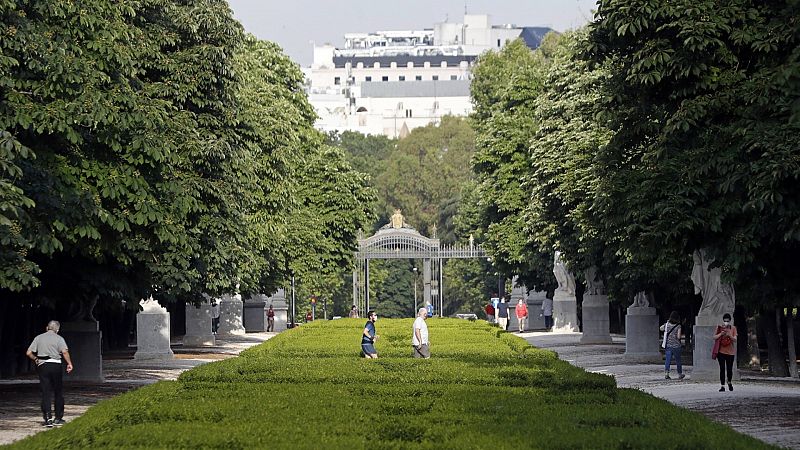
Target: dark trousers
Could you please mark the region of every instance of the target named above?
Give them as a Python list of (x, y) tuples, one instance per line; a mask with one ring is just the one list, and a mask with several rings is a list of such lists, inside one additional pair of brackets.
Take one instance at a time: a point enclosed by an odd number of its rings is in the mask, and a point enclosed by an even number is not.
[(544, 318), (545, 327), (548, 331), (549, 330), (552, 328), (553, 324), (553, 319), (552, 315), (545, 315)]
[(58, 363), (44, 363), (37, 367), (37, 371), (39, 378), (42, 398), (41, 405), (41, 409), (45, 420), (52, 418), (51, 411), (51, 405), (54, 395), (55, 399), (55, 419), (63, 419), (64, 409), (63, 384), (63, 371), (62, 364)]
[(719, 364), (720, 370), (720, 382), (723, 386), (725, 383), (725, 373), (727, 369), (727, 379), (730, 384), (732, 380), (734, 357), (734, 355), (730, 355), (721, 353), (717, 353), (717, 359)]

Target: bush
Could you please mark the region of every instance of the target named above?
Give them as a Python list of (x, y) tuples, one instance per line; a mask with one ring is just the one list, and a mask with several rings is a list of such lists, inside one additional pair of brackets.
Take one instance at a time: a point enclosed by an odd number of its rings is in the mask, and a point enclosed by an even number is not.
[[(378, 361), (358, 358), (363, 320), (317, 321), (281, 334), (235, 358), (206, 364), (182, 374), (177, 381), (157, 383), (100, 403), (66, 426), (30, 437), (13, 445), (19, 448), (122, 448), (145, 447), (174, 448), (555, 448), (759, 448), (767, 445), (639, 391), (618, 390), (612, 377), (589, 373), (557, 359), (555, 353), (531, 347), (524, 340), (482, 323), (451, 319), (429, 319), (432, 359), (424, 360), (410, 358), (411, 320), (381, 320), (378, 324)], [(486, 432), (500, 421), (504, 424), (500, 434)]]

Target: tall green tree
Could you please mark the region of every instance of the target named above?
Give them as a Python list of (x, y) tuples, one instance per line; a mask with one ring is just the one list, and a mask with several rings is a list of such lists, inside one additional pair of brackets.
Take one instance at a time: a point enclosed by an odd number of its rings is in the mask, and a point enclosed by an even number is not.
[(673, 266), (689, 259), (692, 252), (704, 248), (736, 286), (739, 299), (782, 299), (797, 291), (797, 278), (793, 256), (800, 248), (800, 209), (798, 203), (800, 124), (793, 117), (800, 75), (799, 24), (800, 3), (793, 1), (687, 1), (665, 2), (602, 0), (592, 27), (590, 61), (613, 66), (611, 77), (604, 83), (606, 118), (613, 135), (596, 160), (601, 195), (595, 205), (608, 229), (620, 231), (620, 252), (633, 263)]
[(523, 214), (529, 202), (529, 196), (523, 188), (523, 181), (531, 169), (530, 142), (539, 125), (533, 116), (536, 98), (540, 95), (551, 53), (555, 45), (555, 36), (547, 36), (539, 50), (531, 51), (521, 39), (507, 45), (499, 52), (488, 52), (480, 57), (474, 70), (471, 94), (476, 108), (472, 120), (476, 133), (477, 148), (472, 161), (472, 168), (477, 177), (477, 192), (472, 198), (477, 202), (478, 214), (471, 216), (477, 219), (475, 231), (492, 257), (492, 265), (505, 276), (519, 275), (521, 280), (530, 288), (548, 289), (555, 282), (552, 272), (552, 249), (533, 248), (533, 252), (527, 251), (529, 241)]

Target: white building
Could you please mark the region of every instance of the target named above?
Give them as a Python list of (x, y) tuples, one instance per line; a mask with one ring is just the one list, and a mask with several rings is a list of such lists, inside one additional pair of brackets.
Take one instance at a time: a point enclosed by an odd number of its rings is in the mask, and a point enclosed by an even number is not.
[(403, 137), (412, 129), (439, 121), (443, 115), (465, 116), (471, 113), (472, 107), (469, 93), (470, 71), (478, 55), (488, 50), (497, 50), (510, 41), (519, 37), (531, 48), (537, 48), (549, 28), (508, 25), (492, 26), (488, 15), (465, 15), (463, 23), (436, 23), (433, 28), (420, 31), (380, 31), (368, 34), (354, 33), (346, 34), (344, 48), (336, 48), (331, 45), (315, 46), (313, 65), (306, 70), (308, 96), (319, 117), (316, 127), (324, 131), (356, 131), (366, 134), (383, 134), (390, 137)]

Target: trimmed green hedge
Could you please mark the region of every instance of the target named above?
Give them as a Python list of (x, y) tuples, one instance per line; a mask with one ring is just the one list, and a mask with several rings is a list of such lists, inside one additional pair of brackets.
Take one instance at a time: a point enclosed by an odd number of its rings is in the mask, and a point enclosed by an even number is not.
[(616, 389), (613, 377), (588, 373), (557, 359), (556, 353), (531, 347), (523, 340), (484, 323), (447, 319), (429, 319), (432, 359), (422, 360), (410, 358), (411, 320), (381, 320), (376, 324), (381, 337), (376, 345), (381, 358), (376, 360), (359, 359), (360, 335), (364, 320), (346, 319), (328, 322), (319, 321), (288, 331), (231, 359), (207, 364), (182, 374), (177, 382), (161, 382), (100, 403), (66, 426), (30, 437), (13, 445), (19, 448), (113, 448), (136, 447), (183, 448), (600, 448), (769, 448), (765, 444), (639, 391)]

